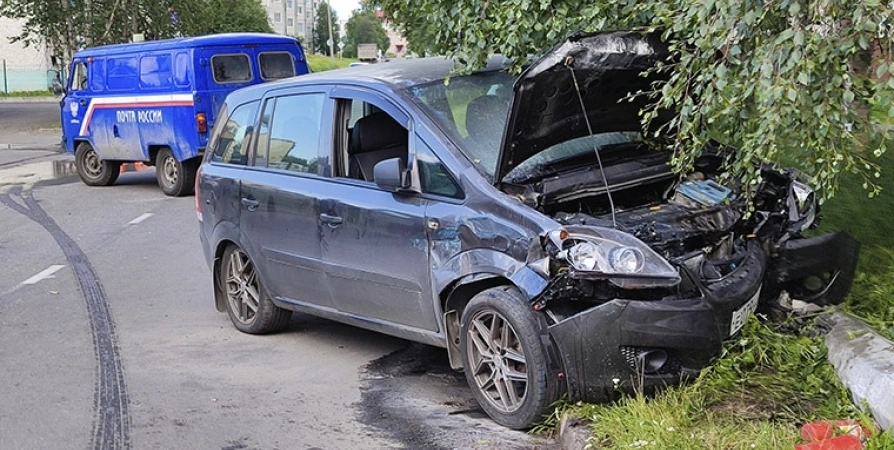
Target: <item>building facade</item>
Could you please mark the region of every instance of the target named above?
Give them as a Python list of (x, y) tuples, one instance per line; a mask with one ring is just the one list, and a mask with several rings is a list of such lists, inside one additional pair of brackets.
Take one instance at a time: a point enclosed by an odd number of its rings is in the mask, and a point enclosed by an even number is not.
[(396, 25), (384, 11), (380, 10), (376, 10), (376, 14), (382, 21), (382, 25), (385, 30), (390, 42), (389, 48), (387, 49), (386, 54), (401, 57), (407, 56), (407, 40), (402, 35)]
[(53, 74), (47, 44), (37, 44), (26, 47), (20, 43), (11, 43), (10, 38), (19, 35), (22, 31), (23, 20), (0, 17), (0, 93), (23, 91), (45, 90), (52, 85)]
[(311, 50), (309, 44), (312, 40), (314, 23), (319, 0), (259, 0), (267, 12), (269, 24), (275, 33), (299, 38), (305, 46), (307, 51)]

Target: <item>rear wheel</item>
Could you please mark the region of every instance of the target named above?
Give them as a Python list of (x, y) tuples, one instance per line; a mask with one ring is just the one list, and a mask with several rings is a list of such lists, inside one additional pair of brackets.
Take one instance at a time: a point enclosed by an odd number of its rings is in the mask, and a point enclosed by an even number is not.
[(226, 308), (231, 321), (237, 329), (245, 333), (254, 334), (265, 334), (282, 330), (288, 323), (291, 317), (291, 311), (280, 308), (271, 301), (261, 283), (253, 262), (243, 250), (236, 246), (231, 246), (224, 252), (220, 267), (218, 278), (223, 292), (226, 297)]
[(120, 164), (100, 159), (91, 145), (86, 142), (81, 142), (77, 147), (75, 154), (75, 163), (76, 169), (81, 180), (88, 186), (108, 186), (114, 184), (120, 173)]
[(198, 160), (181, 161), (177, 160), (170, 148), (164, 148), (159, 151), (155, 163), (158, 183), (164, 193), (170, 196), (181, 196), (188, 195), (193, 193), (196, 173), (198, 166)]
[(492, 419), (502, 425), (517, 429), (528, 428), (538, 421), (560, 394), (558, 381), (549, 374), (546, 350), (540, 340), (542, 325), (520, 293), (512, 287), (501, 286), (485, 290), (474, 297), (463, 312), (461, 323), (460, 346), (466, 379), (479, 404)]

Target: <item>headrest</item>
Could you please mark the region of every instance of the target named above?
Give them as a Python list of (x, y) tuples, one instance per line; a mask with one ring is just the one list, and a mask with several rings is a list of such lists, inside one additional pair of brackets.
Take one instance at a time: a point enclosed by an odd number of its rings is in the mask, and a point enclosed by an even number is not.
[(406, 146), (408, 142), (408, 133), (406, 129), (384, 112), (378, 112), (362, 118), (356, 122), (352, 131), (352, 153), (361, 153), (385, 148), (397, 145), (402, 145)]

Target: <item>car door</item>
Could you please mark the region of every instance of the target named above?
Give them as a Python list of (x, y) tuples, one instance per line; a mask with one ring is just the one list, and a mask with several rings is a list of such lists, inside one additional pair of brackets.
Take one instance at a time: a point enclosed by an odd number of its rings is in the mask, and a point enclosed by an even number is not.
[(332, 307), (330, 294), (325, 284), (321, 257), (319, 217), (321, 213), (319, 199), (326, 184), (320, 175), (322, 158), (321, 149), (328, 148), (329, 139), (320, 132), (324, 116), (325, 92), (311, 90), (291, 90), (279, 92), (266, 98), (255, 135), (256, 143), (253, 161), (243, 174), (240, 200), (242, 207), (240, 222), (243, 240), (251, 246), (270, 295), (284, 302)]
[[(347, 144), (339, 146), (336, 138), (333, 175), (321, 198), (320, 225), (323, 262), (333, 301), (340, 311), (367, 319), (389, 322), (393, 324), (433, 331), (438, 330), (438, 323), (432, 311), (432, 298), (430, 283), (428, 243), (425, 226), (426, 199), (412, 193), (391, 193), (378, 188), (373, 182), (349, 177), (348, 164), (338, 164), (338, 153), (344, 151)], [(392, 128), (398, 132), (403, 131), (405, 141), (409, 116), (378, 93), (349, 89), (332, 89), (332, 103), (339, 110), (332, 135), (349, 137), (347, 127), (353, 121), (344, 116), (351, 110), (370, 112), (370, 108), (351, 108), (347, 102), (365, 102), (380, 114), (387, 114), (399, 125)], [(404, 150), (405, 158), (413, 152), (408, 145)], [(384, 132), (380, 125), (373, 129)], [(351, 132), (360, 126), (359, 120)]]

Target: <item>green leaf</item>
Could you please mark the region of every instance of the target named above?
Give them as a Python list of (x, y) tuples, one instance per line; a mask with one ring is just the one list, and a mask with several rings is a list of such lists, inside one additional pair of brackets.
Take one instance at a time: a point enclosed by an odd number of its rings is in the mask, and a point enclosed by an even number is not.
[(810, 81), (810, 79), (809, 75), (805, 72), (800, 72), (798, 76), (798, 81), (803, 85), (808, 85)]

